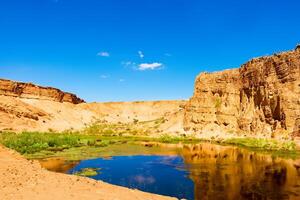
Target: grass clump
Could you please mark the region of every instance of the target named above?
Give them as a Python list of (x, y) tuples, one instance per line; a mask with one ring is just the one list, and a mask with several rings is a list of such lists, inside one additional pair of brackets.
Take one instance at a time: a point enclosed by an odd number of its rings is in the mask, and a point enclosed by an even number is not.
[(18, 133), (8, 132), (4, 132), (0, 134), (0, 143), (9, 148), (13, 149), (22, 154), (30, 155), (44, 153), (48, 155), (58, 152), (73, 148), (82, 147), (106, 147), (110, 145), (116, 144), (120, 144), (131, 141), (131, 142), (140, 141), (147, 141), (147, 138), (142, 137), (124, 136), (117, 136), (94, 134), (82, 132), (63, 132), (59, 133), (41, 132), (26, 132)]
[(215, 108), (220, 108), (222, 104), (222, 101), (220, 97), (216, 97), (218, 98), (215, 100)]
[(161, 136), (160, 137), (158, 140), (159, 142), (166, 143), (177, 143), (181, 141), (184, 141), (184, 138), (172, 136), (166, 134)]
[(76, 175), (80, 176), (89, 177), (98, 175), (98, 172), (97, 171), (101, 169), (99, 168), (84, 168), (79, 171), (74, 173)]
[(223, 143), (228, 144), (234, 145), (251, 148), (257, 148), (267, 150), (277, 150), (290, 151), (294, 151), (296, 148), (296, 144), (292, 141), (280, 141), (268, 139), (256, 138), (234, 138), (223, 141)]
[(47, 149), (56, 147), (68, 147), (66, 146), (77, 144), (77, 140), (74, 140), (74, 138), (68, 137), (61, 137), (55, 136), (57, 137), (51, 137), (50, 134), (42, 133), (32, 133), (24, 132), (19, 134), (13, 133), (2, 133), (0, 139), (2, 144), (3, 144), (7, 147), (15, 150), (23, 154), (28, 153), (33, 153), (41, 151)]
[(45, 150), (55, 151), (59, 151), (70, 148), (74, 147), (87, 146), (94, 146), (97, 142), (95, 136), (94, 138), (89, 136), (82, 135), (77, 133), (47, 133), (31, 132), (13, 133), (8, 132), (0, 134), (0, 142), (7, 147), (15, 150), (23, 154), (31, 154)]
[(194, 137), (196, 136), (190, 135), (186, 136), (185, 134), (177, 136), (167, 135), (169, 134), (164, 134), (155, 140), (158, 142), (165, 143), (177, 144), (175, 143), (187, 143), (189, 144), (202, 142), (205, 141), (199, 138)]

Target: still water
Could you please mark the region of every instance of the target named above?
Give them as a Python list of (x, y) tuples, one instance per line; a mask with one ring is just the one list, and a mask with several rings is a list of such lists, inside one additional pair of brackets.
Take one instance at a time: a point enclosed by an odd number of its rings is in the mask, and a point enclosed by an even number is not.
[[(205, 199), (222, 199), (226, 200), (237, 199), (300, 199), (300, 158), (283, 158), (264, 153), (261, 153), (230, 146), (222, 146), (203, 143), (204, 144), (182, 145), (160, 145), (137, 148), (133, 148), (127, 144), (119, 145), (117, 151), (112, 151), (108, 148), (105, 152), (99, 153), (99, 158), (88, 159), (77, 161), (71, 161), (64, 158), (57, 158), (45, 159), (40, 161), (43, 166), (49, 170), (71, 174), (75, 173), (85, 168), (97, 168), (98, 174), (90, 178), (114, 184), (137, 189), (148, 192), (171, 196), (179, 198), (200, 200)], [(133, 149), (131, 152), (127, 149)]]

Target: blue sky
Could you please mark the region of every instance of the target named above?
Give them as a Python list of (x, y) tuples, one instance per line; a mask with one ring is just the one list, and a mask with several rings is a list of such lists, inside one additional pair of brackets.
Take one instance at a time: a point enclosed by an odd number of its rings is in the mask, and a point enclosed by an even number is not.
[(121, 101), (144, 100), (177, 99), (187, 99), (192, 95), (195, 77), (202, 71), (214, 71), (238, 67), (251, 58), (294, 48), (296, 44), (300, 42), (300, 0), (245, 0), (241, 1), (215, 0), (206, 1), (198, 0), (0, 0), (0, 77), (4, 78), (56, 87), (74, 93), (88, 101)]

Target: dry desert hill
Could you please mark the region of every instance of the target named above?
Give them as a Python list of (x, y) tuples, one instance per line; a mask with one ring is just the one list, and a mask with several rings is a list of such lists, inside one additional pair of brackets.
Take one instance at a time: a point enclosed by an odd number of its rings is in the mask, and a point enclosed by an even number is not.
[(163, 122), (156, 126), (152, 134), (192, 134), (198, 137), (225, 137), (229, 135), (261, 137), (269, 138), (274, 137), (292, 138), (300, 136), (300, 46), (297, 46), (294, 50), (275, 54), (271, 56), (256, 58), (244, 64), (240, 68), (212, 73), (202, 73), (196, 78), (193, 96), (187, 101), (162, 101), (130, 102), (88, 103), (73, 94), (67, 93), (55, 88), (38, 86), (30, 83), (22, 83), (8, 80), (0, 79), (0, 130), (23, 131), (48, 131), (79, 130), (99, 121), (107, 123), (120, 123), (147, 122), (163, 118)]

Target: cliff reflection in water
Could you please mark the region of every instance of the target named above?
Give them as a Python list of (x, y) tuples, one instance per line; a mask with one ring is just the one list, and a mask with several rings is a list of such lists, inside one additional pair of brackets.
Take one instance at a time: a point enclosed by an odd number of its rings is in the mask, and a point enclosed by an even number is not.
[(102, 180), (109, 183), (138, 189), (149, 192), (176, 197), (180, 199), (212, 200), (259, 199), (300, 199), (300, 160), (294, 160), (286, 158), (272, 157), (272, 155), (260, 153), (232, 146), (223, 146), (206, 143), (184, 145), (186, 144), (154, 144), (129, 144), (113, 145), (104, 150), (92, 159), (77, 161), (69, 161), (62, 158), (53, 158), (41, 160), (42, 166), (50, 170), (60, 172), (72, 174), (85, 168), (91, 168), (100, 169), (98, 175), (90, 177), (98, 180)]
[(300, 199), (300, 171), (297, 167), (296, 162), (290, 159), (274, 158), (270, 155), (260, 154), (236, 147), (226, 146), (221, 146), (209, 144), (200, 144), (196, 145), (184, 145), (182, 152), (182, 156), (190, 174), (189, 177), (194, 181), (194, 198), (198, 200), (207, 199)]
[(42, 167), (52, 171), (63, 173), (67, 173), (69, 170), (73, 168), (81, 162), (79, 161), (68, 161), (64, 159), (60, 158), (48, 158), (50, 159), (40, 160), (39, 161)]

